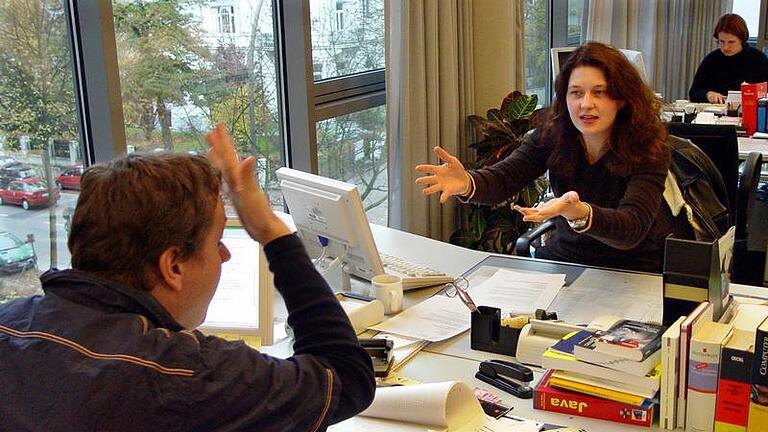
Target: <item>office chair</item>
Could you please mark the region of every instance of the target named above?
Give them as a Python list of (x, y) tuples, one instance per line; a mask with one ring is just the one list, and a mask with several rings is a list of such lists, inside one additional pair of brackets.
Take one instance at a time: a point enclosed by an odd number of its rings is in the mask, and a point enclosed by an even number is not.
[(667, 126), (669, 134), (682, 138), (690, 140), (706, 154), (714, 164), (720, 173), (726, 188), (730, 218), (730, 224), (736, 224), (737, 218), (737, 200), (739, 176), (739, 166), (738, 143), (735, 125), (719, 125), (693, 124), (677, 122), (669, 122)]
[(733, 256), (733, 265), (731, 282), (759, 286), (764, 284), (766, 257), (765, 242), (761, 245), (751, 245), (751, 238), (765, 239), (764, 233), (757, 233), (753, 231), (757, 228), (751, 225), (754, 205), (756, 201), (757, 188), (761, 175), (761, 169), (763, 161), (761, 153), (753, 152), (748, 155), (740, 174), (739, 185), (737, 214), (743, 214), (737, 220)]

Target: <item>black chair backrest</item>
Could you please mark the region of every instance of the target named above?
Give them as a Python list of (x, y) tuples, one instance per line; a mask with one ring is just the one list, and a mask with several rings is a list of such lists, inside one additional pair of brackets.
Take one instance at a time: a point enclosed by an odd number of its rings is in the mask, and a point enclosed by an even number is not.
[(671, 122), (667, 124), (669, 134), (682, 138), (689, 139), (707, 155), (718, 169), (725, 184), (728, 196), (728, 205), (731, 223), (735, 224), (737, 220), (737, 204), (739, 171), (738, 141), (735, 126), (731, 125), (716, 125), (694, 124)]

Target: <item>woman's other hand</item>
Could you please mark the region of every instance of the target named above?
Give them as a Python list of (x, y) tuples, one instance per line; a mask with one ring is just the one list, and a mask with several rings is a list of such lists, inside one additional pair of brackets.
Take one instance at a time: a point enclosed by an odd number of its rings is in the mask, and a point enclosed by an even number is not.
[(426, 195), (441, 191), (440, 200), (441, 203), (445, 203), (451, 195), (466, 195), (471, 193), (471, 182), (470, 177), (460, 161), (442, 148), (438, 146), (434, 148), (434, 152), (444, 163), (440, 165), (421, 164), (415, 167), (416, 171), (420, 173), (431, 174), (416, 179), (416, 184), (426, 185), (421, 193)]
[(540, 204), (536, 207), (532, 208), (523, 207), (516, 205), (512, 208), (523, 215), (523, 220), (529, 222), (542, 222), (556, 216), (562, 216), (569, 220), (574, 220), (584, 218), (588, 215), (589, 211), (588, 205), (580, 201), (578, 193), (574, 191), (569, 191), (559, 197)]

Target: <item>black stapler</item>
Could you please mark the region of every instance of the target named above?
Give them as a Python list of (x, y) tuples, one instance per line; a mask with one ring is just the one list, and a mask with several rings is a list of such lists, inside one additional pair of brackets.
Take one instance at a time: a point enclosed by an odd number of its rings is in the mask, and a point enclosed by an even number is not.
[(359, 339), (360, 344), (368, 353), (371, 357), (374, 369), (374, 377), (386, 377), (388, 374), (393, 361), (393, 341), (389, 339), (380, 339), (373, 338), (369, 339)]
[(527, 367), (519, 364), (501, 360), (486, 360), (481, 363), (475, 377), (481, 380), (505, 391), (519, 398), (525, 399), (529, 399), (533, 397), (533, 389), (528, 385), (533, 379), (533, 372)]

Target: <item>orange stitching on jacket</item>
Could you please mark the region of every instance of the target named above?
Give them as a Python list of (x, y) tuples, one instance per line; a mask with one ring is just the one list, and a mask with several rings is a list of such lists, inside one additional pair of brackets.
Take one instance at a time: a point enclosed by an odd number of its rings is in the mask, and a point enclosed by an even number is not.
[(329, 410), (332, 398), (333, 374), (330, 369), (326, 369), (327, 379), (327, 392), (325, 404), (318, 420), (314, 426), (311, 430), (312, 432), (317, 431), (323, 422)]
[(0, 331), (19, 338), (37, 338), (46, 340), (64, 345), (77, 351), (86, 357), (98, 360), (111, 360), (127, 362), (150, 368), (167, 375), (194, 376), (194, 371), (189, 369), (175, 368), (171, 368), (165, 367), (155, 362), (124, 354), (103, 354), (94, 352), (70, 340), (48, 333), (34, 331), (32, 332), (24, 332), (0, 325)]

